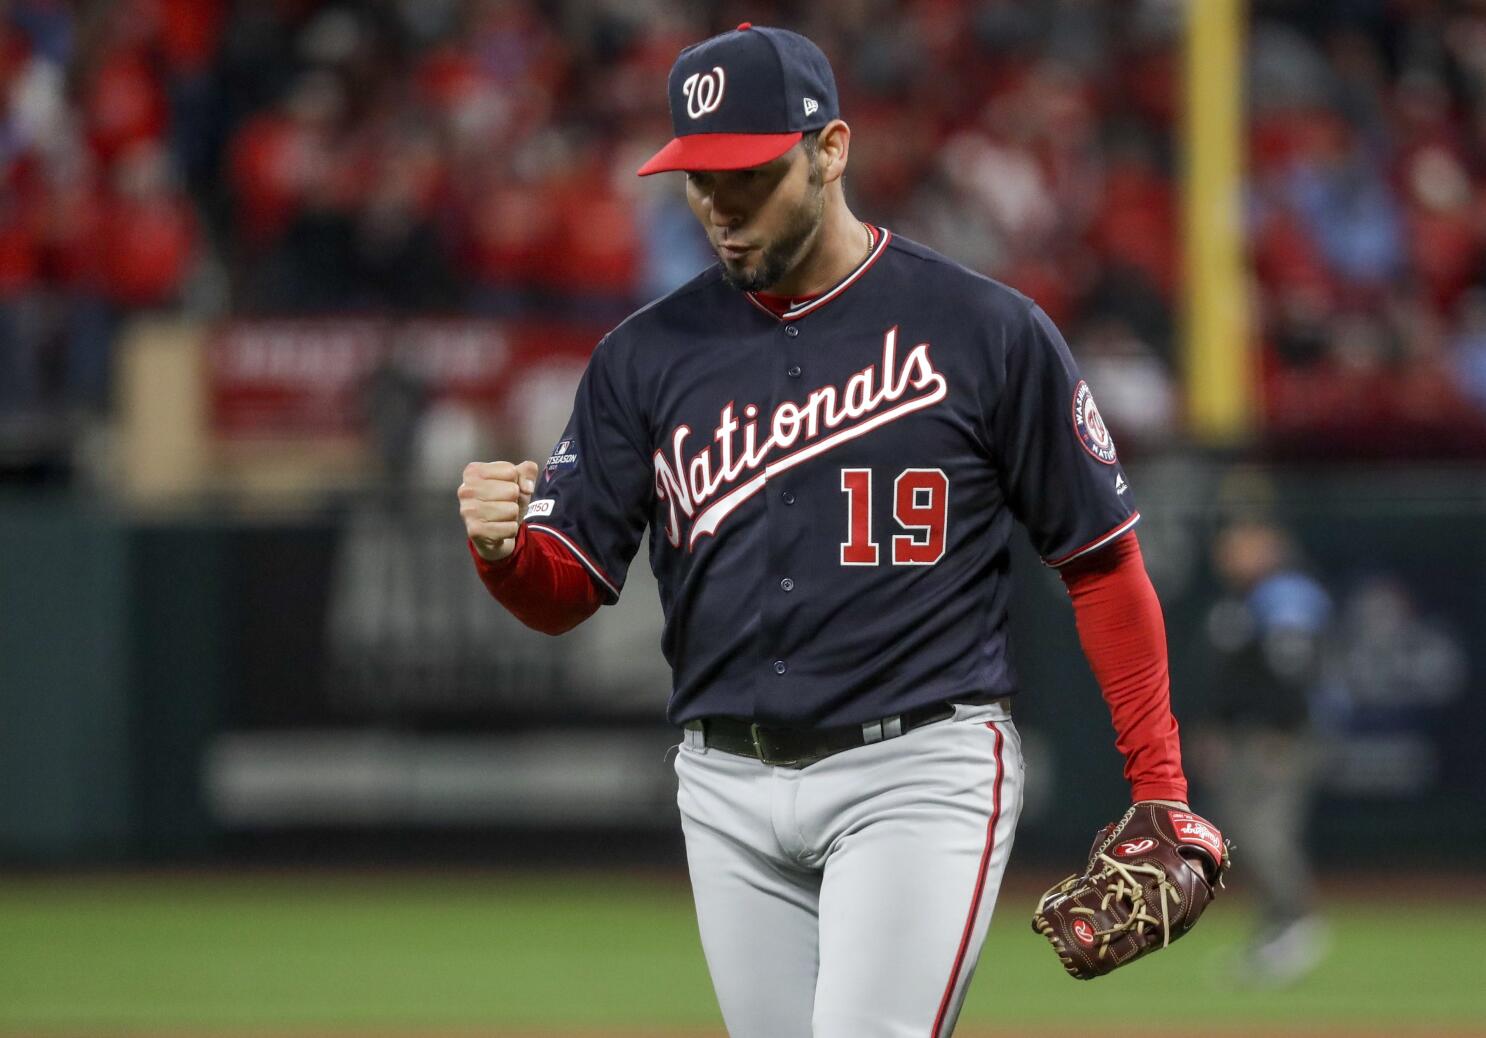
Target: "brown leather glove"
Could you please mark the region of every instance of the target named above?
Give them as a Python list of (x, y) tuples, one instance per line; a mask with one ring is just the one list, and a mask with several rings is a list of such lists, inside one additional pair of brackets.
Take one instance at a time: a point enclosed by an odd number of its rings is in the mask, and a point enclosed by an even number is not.
[(1077, 979), (1093, 979), (1163, 947), (1189, 932), (1221, 886), (1223, 873), (1230, 867), (1229, 847), (1217, 828), (1196, 814), (1156, 802), (1144, 801), (1134, 804), (1119, 821), (1105, 826), (1096, 835), (1084, 873), (1063, 880), (1044, 894), (1032, 919), (1032, 928), (1048, 938), (1069, 973)]

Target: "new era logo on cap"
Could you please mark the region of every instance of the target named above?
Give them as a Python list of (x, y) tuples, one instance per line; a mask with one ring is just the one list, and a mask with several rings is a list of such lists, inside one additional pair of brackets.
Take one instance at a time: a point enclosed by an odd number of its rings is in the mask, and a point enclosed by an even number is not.
[(834, 76), (824, 55), (808, 38), (787, 30), (744, 23), (736, 29), (683, 49), (669, 75), (668, 91), (674, 139), (641, 167), (640, 176), (670, 170), (738, 170), (766, 164), (787, 152), (806, 132), (819, 129), (840, 116)]

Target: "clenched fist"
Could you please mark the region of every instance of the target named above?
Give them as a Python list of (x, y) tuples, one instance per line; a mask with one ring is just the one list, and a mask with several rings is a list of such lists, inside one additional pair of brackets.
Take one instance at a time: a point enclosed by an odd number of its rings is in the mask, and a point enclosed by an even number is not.
[(529, 460), (518, 465), (503, 461), (471, 463), (465, 467), (458, 493), (461, 515), (464, 520), (468, 536), (481, 558), (494, 562), (509, 556), (514, 549), (520, 520), (530, 500), (538, 472), (538, 464)]

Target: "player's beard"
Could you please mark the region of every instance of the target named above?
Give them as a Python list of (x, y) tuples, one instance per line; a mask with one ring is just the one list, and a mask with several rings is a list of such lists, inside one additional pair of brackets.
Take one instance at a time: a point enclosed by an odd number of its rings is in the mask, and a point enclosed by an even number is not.
[(809, 189), (791, 216), (780, 236), (763, 250), (757, 265), (751, 268), (743, 267), (721, 257), (724, 280), (732, 287), (742, 291), (763, 291), (776, 284), (798, 264), (812, 242), (822, 222), (825, 204), (822, 177), (812, 164), (808, 182)]

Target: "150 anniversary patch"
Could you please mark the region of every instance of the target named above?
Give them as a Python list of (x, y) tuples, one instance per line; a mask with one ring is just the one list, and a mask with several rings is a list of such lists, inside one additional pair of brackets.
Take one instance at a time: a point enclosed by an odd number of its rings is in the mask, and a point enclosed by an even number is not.
[(1118, 461), (1112, 437), (1101, 416), (1087, 383), (1081, 380), (1076, 386), (1073, 399), (1072, 416), (1074, 427), (1079, 440), (1085, 450), (1097, 460), (1107, 465), (1113, 465)]

